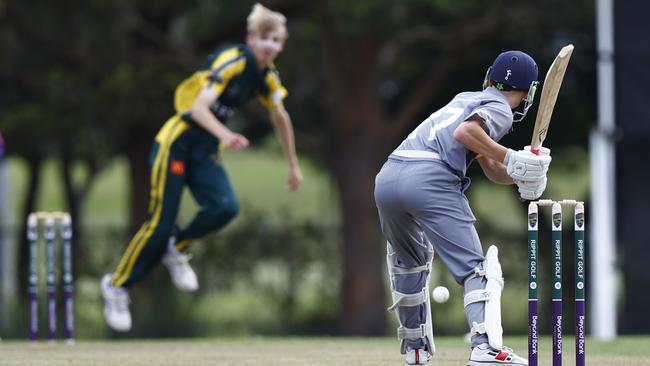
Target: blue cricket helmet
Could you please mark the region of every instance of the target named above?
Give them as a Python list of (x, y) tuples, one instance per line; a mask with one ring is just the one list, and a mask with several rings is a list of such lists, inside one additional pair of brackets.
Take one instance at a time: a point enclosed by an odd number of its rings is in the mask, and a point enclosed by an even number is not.
[(533, 81), (537, 81), (538, 73), (538, 67), (532, 57), (525, 53), (520, 51), (506, 51), (497, 56), (489, 70), (488, 78), (494, 82), (498, 89), (502, 89), (496, 83), (502, 83), (504, 89), (511, 89), (528, 91)]
[(488, 87), (490, 80), (496, 88), (503, 91), (514, 90), (529, 91), (524, 103), (523, 108), (519, 111), (514, 111), (514, 122), (518, 122), (522, 120), (533, 103), (535, 94), (538, 84), (538, 68), (536, 63), (532, 57), (525, 53), (520, 51), (513, 50), (501, 53), (494, 61), (491, 67), (488, 68), (483, 85), (484, 89)]

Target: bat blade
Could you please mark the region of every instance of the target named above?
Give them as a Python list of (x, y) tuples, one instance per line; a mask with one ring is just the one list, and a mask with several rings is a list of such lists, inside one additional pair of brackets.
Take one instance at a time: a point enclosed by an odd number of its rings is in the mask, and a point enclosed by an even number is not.
[(537, 154), (545, 139), (548, 131), (552, 115), (558, 94), (563, 81), (564, 75), (574, 48), (574, 45), (568, 45), (562, 48), (551, 65), (545, 77), (544, 83), (535, 122), (531, 144), (531, 151)]

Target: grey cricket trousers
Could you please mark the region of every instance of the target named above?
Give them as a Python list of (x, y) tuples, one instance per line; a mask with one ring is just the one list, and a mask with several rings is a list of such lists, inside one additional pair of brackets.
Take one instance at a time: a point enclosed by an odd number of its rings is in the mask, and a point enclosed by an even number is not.
[[(441, 160), (415, 160), (390, 157), (376, 177), (375, 186), (375, 199), (379, 214), (382, 232), (389, 243), (389, 250), (397, 255), (396, 266), (404, 268), (413, 268), (426, 264), (431, 246), (458, 283), (462, 285), (464, 280), (475, 272), (476, 268), (481, 266), (484, 258), (480, 240), (474, 226), (475, 219), (464, 192), (469, 185), (469, 179), (460, 177)], [(396, 291), (407, 294), (418, 293), (424, 288), (427, 278), (426, 273), (418, 273), (395, 276), (393, 285)], [(406, 307), (398, 307), (397, 314), (401, 323), (408, 328), (417, 328), (426, 321), (426, 310), (423, 304), (418, 306)], [(469, 327), (475, 322), (479, 324), (484, 321), (484, 302), (470, 304), (465, 310)], [(464, 284), (464, 292), (485, 288), (486, 281), (484, 277), (476, 277)], [(487, 341), (486, 335), (475, 335), (472, 339), (473, 346)], [(422, 347), (421, 340), (409, 340), (406, 345), (415, 348)]]

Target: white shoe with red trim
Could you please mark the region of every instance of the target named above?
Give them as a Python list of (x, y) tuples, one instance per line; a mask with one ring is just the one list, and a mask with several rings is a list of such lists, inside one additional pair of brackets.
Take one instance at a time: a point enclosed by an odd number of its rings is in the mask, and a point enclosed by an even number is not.
[(431, 356), (426, 350), (422, 349), (412, 349), (408, 348), (406, 355), (406, 363), (408, 366), (415, 365), (427, 365), (429, 360)]
[(513, 353), (510, 348), (505, 347), (501, 350), (495, 350), (490, 347), (488, 343), (483, 343), (473, 348), (469, 359), (468, 366), (497, 366), (506, 365), (527, 366), (529, 361)]

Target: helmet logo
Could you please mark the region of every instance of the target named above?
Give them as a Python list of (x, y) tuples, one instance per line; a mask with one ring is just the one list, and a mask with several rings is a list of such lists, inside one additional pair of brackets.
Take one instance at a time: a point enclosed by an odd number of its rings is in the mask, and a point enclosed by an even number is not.
[(512, 72), (509, 68), (506, 72), (505, 80), (508, 80), (509, 78), (510, 75), (511, 77)]

